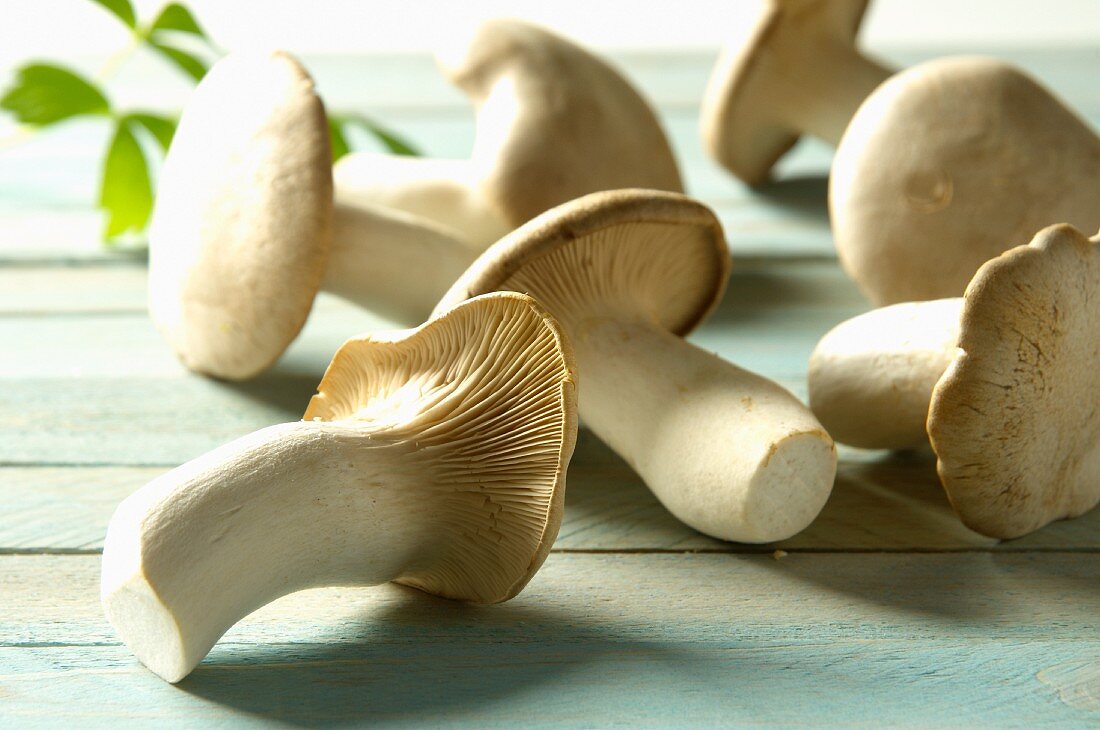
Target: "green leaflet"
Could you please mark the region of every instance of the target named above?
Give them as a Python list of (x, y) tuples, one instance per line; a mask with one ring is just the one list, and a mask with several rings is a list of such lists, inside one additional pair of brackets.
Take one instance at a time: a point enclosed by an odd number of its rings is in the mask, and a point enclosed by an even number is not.
[(133, 113), (127, 115), (126, 119), (141, 125), (156, 139), (163, 151), (167, 152), (176, 129), (177, 119), (149, 113)]
[(140, 231), (146, 226), (152, 210), (153, 196), (148, 167), (144, 154), (132, 128), (133, 120), (125, 118), (118, 121), (104, 161), (99, 204), (107, 213), (107, 221), (104, 233), (105, 238), (111, 240), (128, 231)]
[(147, 41), (151, 47), (191, 77), (196, 82), (200, 81), (206, 73), (207, 68), (204, 62), (194, 55), (190, 53), (165, 43), (153, 36)]
[(136, 19), (134, 10), (129, 0), (92, 0), (114, 15), (132, 29), (136, 29)]
[(347, 130), (354, 127), (359, 127), (378, 139), (389, 152), (399, 155), (412, 156), (421, 156), (419, 150), (410, 143), (385, 127), (362, 115), (334, 113), (329, 116), (330, 137), (332, 143), (333, 163), (352, 150), (347, 138)]
[(75, 73), (56, 65), (45, 63), (32, 63), (18, 69), (14, 85), (0, 99), (0, 108), (12, 113), (20, 123), (43, 126), (81, 115), (109, 115), (110, 104), (102, 92), (90, 82)]
[(336, 117), (330, 116), (328, 120), (332, 161), (334, 163), (341, 158), (350, 152), (350, 145), (344, 133), (342, 126), (342, 122)]
[(150, 34), (160, 30), (175, 31), (191, 34), (207, 40), (206, 35), (192, 13), (185, 7), (178, 3), (171, 3), (162, 9), (160, 13), (150, 26)]

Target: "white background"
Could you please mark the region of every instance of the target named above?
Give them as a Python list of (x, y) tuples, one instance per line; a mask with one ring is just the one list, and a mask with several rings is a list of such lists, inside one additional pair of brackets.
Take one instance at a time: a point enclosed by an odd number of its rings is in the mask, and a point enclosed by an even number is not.
[[(473, 20), (502, 15), (527, 18), (546, 24), (595, 49), (708, 50), (719, 48), (730, 29), (750, 15), (755, 0), (386, 0), (186, 0), (210, 33), (226, 50), (248, 45), (278, 46), (301, 54), (425, 52), (447, 40), (457, 28)], [(985, 50), (1008, 45), (1097, 45), (1100, 41), (1100, 0), (877, 0), (864, 26), (863, 40), (869, 48), (943, 47), (958, 49), (971, 45)], [(0, 72), (34, 56), (60, 59), (107, 55), (127, 43), (127, 36), (117, 22), (89, 0), (0, 0)], [(135, 0), (141, 16), (148, 20), (162, 4), (163, 0)]]

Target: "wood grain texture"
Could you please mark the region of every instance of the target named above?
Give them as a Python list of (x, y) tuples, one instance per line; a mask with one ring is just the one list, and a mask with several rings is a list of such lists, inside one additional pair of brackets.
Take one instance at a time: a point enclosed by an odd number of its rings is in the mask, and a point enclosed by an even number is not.
[[(931, 454), (889, 455), (846, 450), (830, 500), (814, 524), (795, 537), (771, 545), (742, 545), (718, 541), (691, 530), (669, 514), (627, 465), (588, 431), (583, 430), (568, 474), (565, 518), (554, 549), (558, 551), (651, 551), (770, 552), (776, 549), (791, 551), (933, 551), (988, 550), (1025, 552), (1033, 550), (1081, 552), (1083, 561), (1100, 559), (1100, 509), (1075, 520), (1058, 522), (1021, 539), (1000, 543), (967, 530), (951, 511), (935, 473)], [(0, 553), (99, 551), (110, 516), (120, 500), (169, 467), (12, 467), (0, 468)]]
[(130, 717), (204, 726), (267, 719), (308, 726), (353, 723), (557, 726), (653, 725), (658, 727), (752, 725), (843, 727), (922, 726), (1011, 727), (1084, 727), (1098, 720), (1097, 711), (1081, 700), (1081, 681), (1096, 664), (1095, 614), (1100, 607), (1098, 564), (1063, 555), (843, 555), (791, 556), (779, 561), (766, 556), (554, 555), (525, 592), (508, 604), (483, 609), (460, 606), (395, 587), (311, 590), (282, 599), (238, 624), (186, 681), (172, 688), (143, 669), (116, 640), (100, 614), (97, 597), (98, 559), (91, 557), (4, 557), (0, 615), (0, 720), (101, 726)]
[[(276, 602), (235, 627), (187, 682), (170, 688), (139, 665), (103, 621), (98, 603), (98, 555), (107, 520), (120, 498), (164, 470), (258, 426), (297, 418), (335, 348), (349, 335), (388, 324), (333, 297), (320, 297), (304, 333), (271, 373), (246, 385), (228, 385), (190, 375), (177, 363), (145, 317), (145, 274), (140, 254), (105, 251), (98, 242), (103, 219), (93, 209), (104, 130), (76, 123), (0, 153), (0, 339), (0, 490), (0, 727), (104, 727), (127, 723), (196, 727), (364, 725), (503, 727), (679, 726), (860, 727), (1100, 727), (1100, 510), (1001, 545), (969, 532), (953, 517), (935, 477), (930, 453), (891, 455), (844, 449), (834, 494), (819, 519), (801, 535), (774, 546), (740, 546), (711, 540), (684, 527), (665, 511), (625, 464), (587, 432), (582, 432), (568, 480), (565, 522), (548, 563), (519, 598), (503, 606), (470, 609), (394, 586), (311, 590)], [(718, 209), (737, 259), (725, 302), (692, 340), (805, 395), (805, 359), (824, 330), (868, 307), (834, 262), (824, 193), (831, 149), (816, 141), (803, 142), (779, 166), (777, 183), (749, 191), (704, 156), (696, 134), (697, 107), (713, 55), (618, 56), (613, 59), (657, 104), (693, 192)], [(362, 109), (414, 139), (430, 154), (463, 156), (473, 137), (472, 113), (426, 59), (308, 59), (331, 108)], [(1100, 121), (1100, 88), (1095, 83), (1096, 49), (998, 52), (1033, 72), (1095, 124)], [(889, 58), (902, 65), (941, 53), (917, 52)]]
[[(91, 262), (77, 266), (0, 266), (0, 317), (35, 315), (143, 314), (147, 308), (147, 272), (144, 261), (119, 259), (112, 263)], [(743, 311), (837, 308), (858, 309), (869, 306), (855, 287), (832, 260), (778, 260), (771, 258), (735, 257), (724, 303), (716, 315), (729, 317)], [(314, 305), (313, 316), (351, 316), (357, 309), (339, 298), (322, 293)]]
[[(697, 108), (714, 60), (714, 54), (618, 54), (612, 59), (656, 106), (683, 171), (688, 191), (716, 208), (726, 227), (732, 250), (745, 255), (834, 256), (823, 191), (833, 150), (817, 140), (805, 139), (777, 165), (776, 182), (750, 191), (707, 157), (699, 141)], [(103, 220), (93, 209), (105, 131), (97, 124), (65, 125), (19, 146), (0, 151), (0, 262), (27, 264), (110, 260), (118, 256), (98, 246)], [(460, 158), (468, 155), (474, 136), (473, 115), (465, 100), (439, 75), (430, 59), (423, 57), (373, 57), (369, 58), (307, 59), (330, 108), (364, 111), (416, 142), (427, 155)], [(989, 53), (1020, 65), (1045, 83), (1094, 125), (1100, 125), (1100, 95), (1087, 71), (1097, 62), (1095, 49), (992, 49)], [(953, 52), (978, 53), (977, 48), (900, 52), (890, 57), (899, 67)], [(159, 99), (157, 79), (130, 79), (134, 98)], [(185, 102), (180, 99), (161, 99), (167, 109)]]
[[(333, 353), (348, 336), (393, 324), (333, 297), (322, 297), (302, 334), (276, 366), (258, 379), (238, 384), (214, 381), (188, 373), (178, 362), (140, 308), (145, 276), (129, 267), (90, 267), (60, 270), (65, 274), (53, 280), (44, 269), (28, 269), (32, 275), (23, 280), (18, 269), (7, 269), (5, 276), (12, 289), (0, 299), (0, 340), (16, 344), (0, 351), (0, 381), (14, 384), (0, 390), (0, 465), (67, 464), (140, 465), (175, 465), (231, 439), (270, 424), (299, 418)], [(800, 396), (805, 396), (805, 366), (816, 340), (833, 325), (867, 307), (833, 262), (781, 262), (745, 261), (736, 268), (723, 304), (691, 339), (700, 346), (779, 381)], [(19, 292), (32, 287), (42, 287), (26, 297), (40, 302), (28, 313), (21, 309)], [(99, 276), (110, 290), (96, 297), (93, 283)], [(53, 308), (40, 303), (53, 297)]]

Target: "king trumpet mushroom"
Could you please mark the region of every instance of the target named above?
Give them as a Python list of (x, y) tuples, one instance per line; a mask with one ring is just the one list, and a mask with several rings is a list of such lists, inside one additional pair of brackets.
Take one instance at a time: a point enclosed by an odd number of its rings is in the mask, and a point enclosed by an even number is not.
[(547, 211), (491, 246), (455, 284), (440, 302), (441, 309), (496, 289), (528, 293), (540, 300), (561, 324), (576, 352), (581, 383), (580, 412), (588, 427), (632, 466), (668, 510), (687, 525), (715, 537), (746, 542), (768, 542), (783, 539), (805, 528), (825, 505), (837, 469), (834, 442), (806, 407), (778, 384), (742, 369), (681, 339), (706, 317), (721, 298), (729, 275), (730, 259), (720, 224), (708, 207), (679, 194), (644, 190), (598, 192)]
[(469, 38), (436, 56), (445, 75), (475, 104), (477, 117), (476, 136), (469, 160), (422, 159), (369, 153), (350, 154), (339, 161), (334, 171), (338, 185), (359, 199), (406, 211), (443, 224), (482, 248), (543, 211), (591, 192), (632, 186), (682, 192), (682, 183), (671, 148), (651, 107), (615, 69), (574, 43), (537, 26), (514, 20), (495, 18), (477, 27)]
[(149, 311), (157, 326), (189, 369), (226, 379), (246, 379), (269, 367), (284, 351), (302, 328), (320, 287), (406, 324), (421, 322), (457, 276), (476, 257), (477, 251), (436, 225), (403, 212), (334, 201), (328, 127), (323, 106), (306, 71), (286, 53), (231, 54), (217, 63), (200, 83), (183, 114), (163, 167), (149, 238)]
[(278, 597), (309, 587), (397, 582), (448, 598), (488, 605), (516, 596), (541, 565), (558, 531), (562, 514), (566, 467), (574, 446), (577, 426), (572, 355), (553, 320), (528, 297), (510, 294), (481, 297), (443, 314), (415, 330), (349, 340), (335, 355), (302, 421), (265, 428), (212, 451), (150, 482), (121, 503), (111, 520), (104, 547), (101, 590), (106, 616), (130, 649), (148, 668), (171, 683), (186, 676), (235, 622)]
[(1062, 221), (1091, 232), (1100, 226), (1100, 137), (1040, 84), (1010, 65), (990, 59), (961, 57), (930, 61), (897, 74), (868, 97), (853, 119), (837, 151), (830, 178), (829, 201), (834, 236), (840, 263), (874, 305), (960, 296), (982, 263), (1011, 247), (1025, 244), (1038, 229)]
[(981, 266), (962, 298), (896, 304), (869, 312), (840, 324), (820, 341), (809, 364), (810, 406), (837, 441), (868, 448), (910, 448), (929, 442), (938, 457), (938, 473), (951, 503), (966, 526), (990, 537), (1011, 538), (1027, 534), (1054, 520), (1081, 515), (1100, 502), (1100, 328), (1100, 235), (1089, 239), (1069, 225), (1054, 225), (1039, 232), (1029, 245), (1017, 247)]
[(894, 71), (863, 54), (855, 46), (855, 38), (870, 0), (758, 0), (757, 18), (726, 46), (711, 75), (701, 109), (701, 136), (711, 156), (748, 185), (765, 183), (775, 163), (807, 132), (836, 146), (860, 103)]

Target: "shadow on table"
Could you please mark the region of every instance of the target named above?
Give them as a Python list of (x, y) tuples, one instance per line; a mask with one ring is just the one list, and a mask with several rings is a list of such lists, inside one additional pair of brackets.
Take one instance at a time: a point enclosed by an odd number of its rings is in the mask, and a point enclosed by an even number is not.
[(829, 222), (828, 199), (828, 174), (818, 174), (787, 177), (773, 180), (752, 189), (753, 194), (762, 202), (782, 209), (785, 215), (801, 220), (821, 223), (828, 226)]
[(746, 662), (720, 662), (703, 652), (634, 636), (616, 636), (580, 614), (575, 615), (556, 607), (535, 607), (518, 602), (488, 607), (472, 607), (425, 595), (411, 589), (401, 589), (398, 603), (366, 615), (346, 641), (334, 644), (221, 646), (178, 687), (191, 694), (248, 713), (300, 726), (320, 726), (398, 719), (426, 722), (486, 717), (494, 704), (526, 691), (545, 693), (550, 686), (570, 687), (554, 681), (598, 664), (622, 672), (624, 663), (658, 665), (654, 672), (673, 671), (705, 682), (708, 674), (752, 671)]
[[(936, 460), (930, 450), (889, 454), (865, 461), (842, 460), (832, 495), (818, 519), (801, 534), (776, 546), (787, 549), (838, 553), (825, 559), (808, 560), (795, 552), (772, 564), (775, 569), (813, 585), (907, 613), (922, 614), (947, 624), (1006, 622), (1043, 613), (1056, 603), (1067, 607), (1062, 614), (1082, 619), (1097, 606), (1100, 584), (1096, 579), (1096, 563), (1085, 559), (1100, 523), (1100, 511), (1071, 522), (1058, 522), (1019, 540), (1001, 542), (969, 530), (952, 510), (936, 474)], [(1033, 590), (1042, 585), (1043, 596)], [(1073, 554), (1078, 547), (1087, 552)]]
[(219, 387), (230, 391), (285, 415), (286, 420), (296, 420), (301, 418), (305, 408), (314, 394), (323, 374), (323, 370), (319, 372), (306, 368), (298, 368), (277, 363), (274, 367), (254, 378), (246, 381), (212, 381)]

